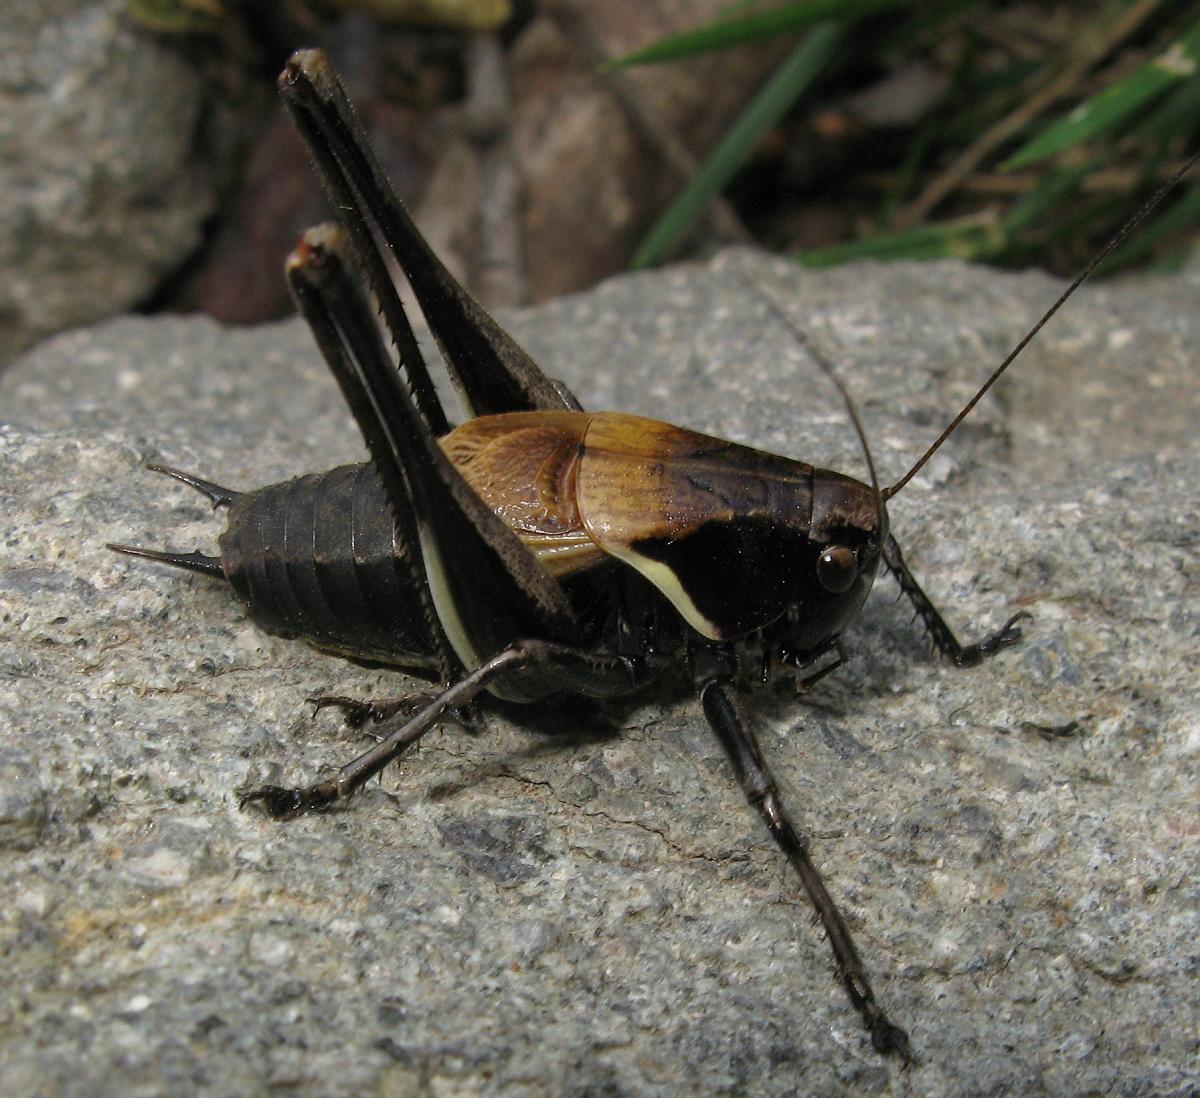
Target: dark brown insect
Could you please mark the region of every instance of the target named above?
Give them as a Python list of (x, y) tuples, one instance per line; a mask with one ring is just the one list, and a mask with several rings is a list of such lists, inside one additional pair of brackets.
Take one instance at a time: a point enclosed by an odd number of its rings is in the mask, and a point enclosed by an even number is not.
[[(882, 561), (915, 607), (942, 655), (967, 667), (1019, 640), (1018, 616), (978, 644), (962, 645), (913, 578), (889, 529), (886, 501), (906, 484), (1098, 261), (1083, 272), (908, 473), (887, 489), (828, 470), (634, 415), (585, 412), (562, 385), (548, 378), (445, 270), (392, 192), (323, 53), (296, 53), (279, 79), (284, 97), (313, 153), (343, 224), (310, 229), (287, 264), (291, 289), (364, 435), (372, 460), (240, 494), (161, 466), (230, 511), (218, 557), (113, 546), (118, 550), (224, 578), (258, 624), (305, 638), (325, 650), (409, 669), (436, 681), (438, 690), (374, 703), (327, 697), (357, 723), (403, 714), (401, 726), (328, 779), (299, 790), (268, 786), (243, 794), (278, 818), (322, 807), (348, 796), (444, 718), (484, 693), (526, 703), (564, 692), (595, 698), (626, 694), (685, 666), (743, 787), (798, 875), (829, 937), (839, 978), (879, 1052), (910, 1058), (908, 1037), (879, 1006), (848, 929), (781, 801), (741, 702), (743, 689), (780, 671), (812, 667), (806, 682), (819, 678), (842, 662), (839, 637), (864, 604)], [(409, 279), (472, 418), (452, 430), (389, 275), (384, 248), (390, 250)], [(398, 372), (375, 317), (376, 305), (401, 360)]]

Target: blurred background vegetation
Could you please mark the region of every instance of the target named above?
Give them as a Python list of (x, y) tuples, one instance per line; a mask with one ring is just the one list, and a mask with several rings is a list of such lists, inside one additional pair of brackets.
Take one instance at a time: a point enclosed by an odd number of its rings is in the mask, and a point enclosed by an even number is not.
[[(1150, 1), (1026, 5), (964, 0), (918, 3), (898, 0), (812, 0), (765, 9), (745, 4), (703, 27), (660, 41), (622, 59), (621, 64), (656, 63), (799, 31), (800, 40), (643, 241), (634, 265), (655, 263), (685, 236), (706, 202), (726, 188), (766, 241), (817, 267), (858, 259), (915, 259), (958, 257), (1010, 265), (1039, 264), (1064, 274), (1086, 261), (1128, 218), (1135, 196), (1151, 193), (1175, 168), (1200, 128), (1200, 12), (1192, 5)], [(1109, 270), (1157, 256), (1165, 267), (1179, 263), (1189, 249), (1200, 212), (1200, 183), (1194, 183), (1111, 259)]]
[[(59, 0), (30, 0), (20, 34), (5, 46), (28, 70), (30, 146), (6, 154), (24, 196), (14, 200), (8, 241), (28, 277), (7, 297), (25, 303), (0, 321), (0, 351), (124, 308), (206, 312), (233, 324), (265, 321), (291, 310), (279, 271), (300, 231), (329, 213), (304, 151), (275, 98), (274, 76), (293, 48), (327, 47), (392, 178), (440, 255), (489, 305), (515, 305), (577, 290), (622, 270), (703, 256), (730, 243), (756, 244), (809, 264), (951, 257), (1069, 274), (1084, 264), (1200, 141), (1200, 13), (1194, 0), (1063, 0), (1043, 3), (990, 0)], [(1187, 180), (1106, 266), (1162, 269), (1183, 263), (1200, 226), (1200, 180)], [(63, 72), (41, 76), (37, 50), (48, 42), (79, 43), (81, 31), (108, 36), (59, 57)], [(184, 195), (196, 211), (174, 237), (148, 214), (180, 205)], [(46, 187), (30, 176), (39, 157), (65, 189), (52, 216)], [(112, 278), (119, 250), (141, 242), (145, 268)], [(90, 106), (63, 117), (62, 83), (73, 80)], [(107, 163), (103, 157), (131, 134), (142, 144)], [(159, 160), (150, 155), (152, 139), (183, 144)], [(99, 129), (108, 115), (122, 119), (111, 137)], [(63, 150), (47, 154), (45, 133), (57, 134)], [(115, 56), (128, 78), (112, 81)], [(133, 197), (108, 209), (124, 186)], [(181, 122), (162, 122), (170, 103)]]

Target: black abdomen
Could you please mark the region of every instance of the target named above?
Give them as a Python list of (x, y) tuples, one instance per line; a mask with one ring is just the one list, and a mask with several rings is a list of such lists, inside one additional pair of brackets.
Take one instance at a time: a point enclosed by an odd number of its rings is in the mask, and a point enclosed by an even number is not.
[(229, 507), (229, 524), (220, 541), (222, 567), (234, 591), (256, 623), (271, 630), (301, 636), (319, 647), (359, 659), (408, 667), (433, 669), (434, 661), (430, 627), (414, 575), (401, 555), (392, 517), (376, 475), (370, 465), (352, 465), (302, 477), (243, 494)]

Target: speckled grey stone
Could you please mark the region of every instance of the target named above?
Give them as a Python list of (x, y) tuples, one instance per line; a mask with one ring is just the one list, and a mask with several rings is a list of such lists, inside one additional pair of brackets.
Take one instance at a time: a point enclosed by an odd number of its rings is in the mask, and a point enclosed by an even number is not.
[[(110, 555), (105, 540), (211, 548), (223, 521), (200, 497), (139, 467), (159, 458), (240, 488), (352, 458), (360, 451), (344, 408), (299, 325), (230, 332), (198, 320), (123, 320), (46, 342), (0, 381), (3, 611), (0, 640), (0, 869), (4, 882), (0, 1065), (7, 1093), (81, 1095), (263, 1093), (426, 1095), (925, 1094), (1187, 1095), (1196, 1087), (1198, 624), (1197, 272), (1171, 280), (1125, 282), (1082, 293), (929, 470), (892, 504), (892, 520), (914, 569), (963, 635), (976, 635), (1021, 608), (1034, 615), (1022, 644), (972, 672), (936, 664), (886, 578), (846, 641), (855, 658), (798, 705), (784, 687), (763, 689), (751, 702), (766, 751), (851, 923), (883, 1003), (910, 1031), (920, 1062), (905, 1072), (871, 1053), (797, 889), (688, 697), (649, 699), (595, 716), (564, 705), (494, 717), (481, 737), (449, 726), (343, 810), (279, 825), (238, 810), (232, 789), (275, 764), (300, 780), (354, 753), (362, 741), (302, 703), (309, 692), (394, 693), (399, 681), (256, 631), (217, 582)], [(512, 329), (592, 407), (644, 412), (857, 473), (863, 463), (835, 394), (746, 285), (761, 284), (835, 361), (857, 396), (885, 480), (899, 475), (1056, 291), (1052, 280), (955, 265), (859, 267), (817, 274), (737, 251), (708, 265), (628, 278), (513, 318)]]
[(119, 313), (140, 302), (199, 242), (202, 223), (213, 211), (223, 150), (200, 148), (207, 94), (204, 79), (159, 37), (139, 29), (126, 13), (126, 0), (23, 0), (2, 5), (0, 16), (0, 272), (0, 369), (23, 347), (53, 331)]

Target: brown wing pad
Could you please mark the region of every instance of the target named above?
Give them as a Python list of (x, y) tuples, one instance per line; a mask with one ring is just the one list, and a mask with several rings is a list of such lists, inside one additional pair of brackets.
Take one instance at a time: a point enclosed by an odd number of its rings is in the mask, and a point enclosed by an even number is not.
[(607, 557), (588, 532), (579, 513), (575, 491), (584, 434), (591, 417), (584, 413), (521, 413), (473, 418), (440, 441), (443, 449), (470, 486), (538, 558), (539, 562), (554, 576), (562, 578), (606, 561)]

